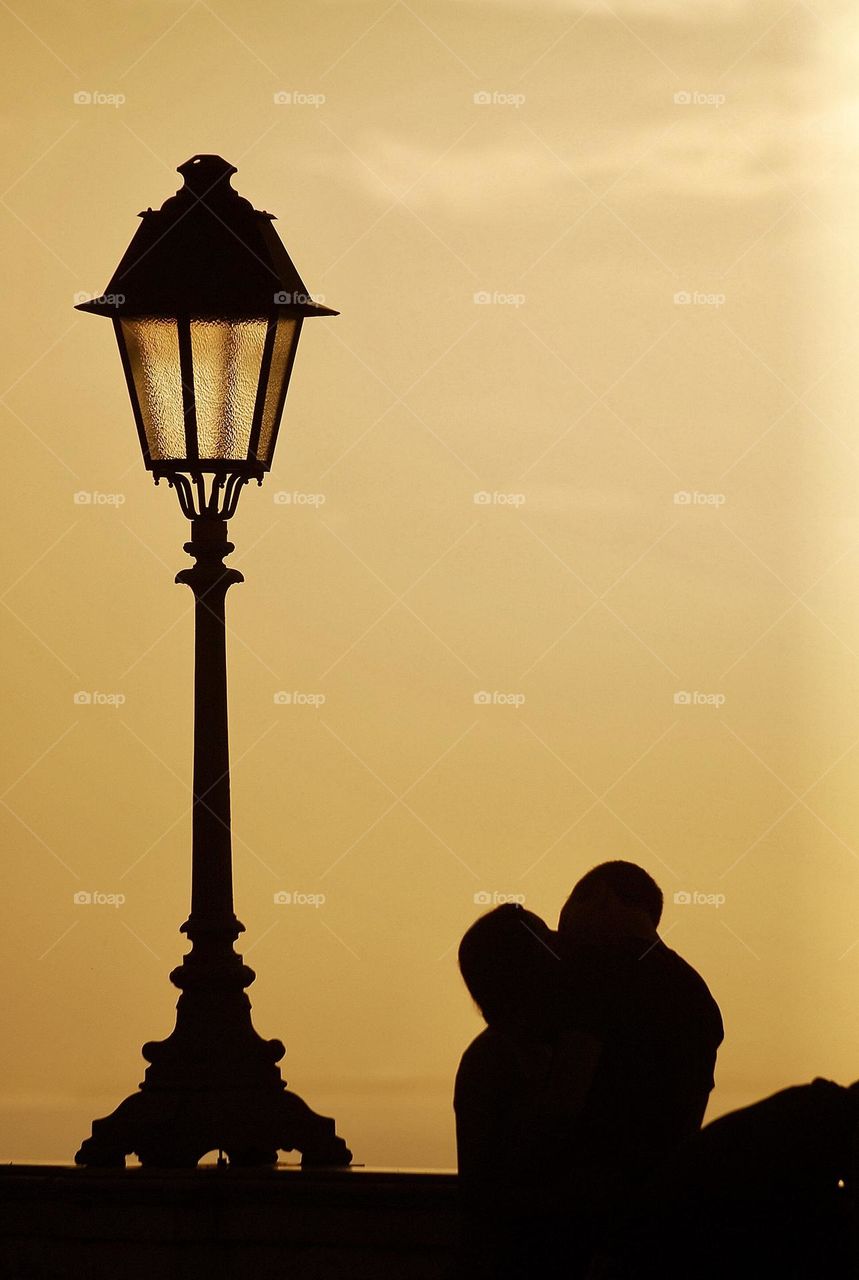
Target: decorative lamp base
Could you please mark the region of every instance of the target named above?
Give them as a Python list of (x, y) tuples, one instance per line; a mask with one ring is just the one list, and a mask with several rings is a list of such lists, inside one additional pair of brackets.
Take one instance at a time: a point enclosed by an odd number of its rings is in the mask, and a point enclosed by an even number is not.
[(303, 1166), (348, 1166), (352, 1154), (336, 1133), (334, 1120), (317, 1114), (298, 1096), (281, 1085), (280, 1090), (163, 1090), (143, 1088), (123, 1101), (110, 1116), (93, 1121), (92, 1136), (84, 1141), (75, 1158), (76, 1164), (92, 1167), (124, 1167), (126, 1154), (135, 1153), (144, 1167), (193, 1168), (209, 1151), (223, 1151), (233, 1166), (276, 1165), (279, 1151), (301, 1151)]
[(288, 1091), (277, 1064), (286, 1052), (281, 1040), (264, 1040), (253, 1027), (250, 1002), (245, 990), (256, 977), (230, 945), (243, 926), (233, 918), (232, 923), (207, 932), (199, 923), (186, 922), (183, 931), (194, 934), (194, 946), (169, 978), (180, 991), (174, 1029), (165, 1040), (145, 1043), (142, 1056), (150, 1063), (139, 1091), (124, 1100), (111, 1115), (93, 1122), (92, 1133), (74, 1157), (77, 1164), (93, 1167), (123, 1167), (127, 1154), (135, 1153), (145, 1167), (192, 1168), (210, 1151), (224, 1151), (232, 1165), (276, 1165), (279, 1151), (301, 1151), (304, 1166), (347, 1166), (352, 1153), (336, 1133), (334, 1120), (316, 1113), (295, 1093)]

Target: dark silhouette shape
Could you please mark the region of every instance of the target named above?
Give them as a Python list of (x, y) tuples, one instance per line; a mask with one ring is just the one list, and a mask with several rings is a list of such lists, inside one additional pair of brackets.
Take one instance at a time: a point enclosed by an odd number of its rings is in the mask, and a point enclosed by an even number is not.
[(561, 914), (558, 935), (534, 914), (512, 905), (499, 908), (475, 922), (459, 947), (462, 976), (488, 1024), (462, 1056), (455, 1087), (458, 1156), (467, 1227), (464, 1274), (495, 1276), (559, 1271), (566, 1276), (584, 1275), (594, 1248), (610, 1236), (615, 1218), (660, 1160), (700, 1128), (713, 1080), (716, 1053), (724, 1034), (719, 1009), (699, 975), (658, 937), (663, 893), (643, 868), (621, 861), (597, 866), (578, 882)]
[(710, 1123), (667, 1156), (636, 1197), (614, 1243), (594, 1268), (594, 1280), (669, 1280), (776, 1277), (781, 1280), (835, 1280), (857, 1274), (850, 1200), (855, 1194), (859, 1097), (859, 1081), (846, 1089), (820, 1077), (809, 1084), (791, 1087)]
[(585, 1219), (575, 1222), (569, 1165), (576, 1123), (599, 1055), (598, 1041), (571, 1025), (568, 993), (554, 935), (541, 918), (517, 905), (503, 905), (479, 919), (464, 936), (458, 953), (463, 979), (488, 1024), (464, 1053), (457, 1073), (454, 1098), (459, 1169), (465, 1224), (460, 1273), (472, 1277), (519, 1277), (553, 1273), (563, 1266), (565, 1275), (583, 1274), (590, 1248)]
[(657, 931), (662, 911), (662, 892), (646, 871), (632, 863), (617, 861), (596, 866), (575, 885), (559, 919), (558, 941), (571, 994), (571, 1016), (602, 1042), (602, 1053), (578, 1133), (578, 1157), (590, 1168), (603, 1170), (607, 1186), (614, 1185), (618, 1193), (644, 1176), (660, 1157), (700, 1128), (713, 1084), (717, 1050), (724, 1036), (719, 1008), (699, 974), (660, 939)]

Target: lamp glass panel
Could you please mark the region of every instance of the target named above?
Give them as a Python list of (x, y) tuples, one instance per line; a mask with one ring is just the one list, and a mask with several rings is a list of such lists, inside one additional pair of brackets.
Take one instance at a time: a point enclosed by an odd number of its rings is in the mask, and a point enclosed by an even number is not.
[(238, 320), (216, 319), (191, 319), (190, 327), (199, 458), (206, 459), (238, 460), (247, 458), (267, 325), (267, 321), (262, 318)]
[(156, 461), (185, 458), (186, 451), (177, 321), (170, 318), (145, 317), (121, 319), (121, 328), (151, 458)]
[(266, 389), (257, 454), (258, 460), (270, 464), (274, 436), (277, 426), (278, 410), (282, 404), (284, 385), (290, 371), (292, 355), (300, 333), (301, 319), (280, 313), (278, 317), (268, 381)]

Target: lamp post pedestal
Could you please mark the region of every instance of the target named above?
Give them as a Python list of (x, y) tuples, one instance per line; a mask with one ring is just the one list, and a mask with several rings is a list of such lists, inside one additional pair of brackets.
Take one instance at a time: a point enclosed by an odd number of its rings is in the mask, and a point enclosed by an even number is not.
[(195, 596), (195, 673), (193, 835), (191, 914), (181, 928), (193, 945), (169, 978), (180, 990), (175, 1028), (165, 1040), (143, 1045), (143, 1057), (150, 1063), (139, 1091), (125, 1100), (110, 1116), (93, 1122), (93, 1132), (74, 1158), (79, 1165), (123, 1166), (126, 1155), (134, 1151), (144, 1165), (193, 1168), (208, 1151), (223, 1150), (234, 1165), (275, 1164), (279, 1149), (301, 1151), (303, 1164), (347, 1166), (352, 1156), (331, 1120), (314, 1113), (298, 1096), (287, 1090), (277, 1064), (286, 1051), (280, 1040), (263, 1040), (252, 1026), (250, 1001), (244, 991), (256, 977), (233, 947), (243, 928), (233, 910), (224, 596), (231, 585), (243, 580), (241, 573), (222, 564), (234, 547), (227, 539), (227, 520), (206, 514), (192, 519), (192, 539), (184, 547), (197, 563), (177, 575), (176, 581), (190, 586)]

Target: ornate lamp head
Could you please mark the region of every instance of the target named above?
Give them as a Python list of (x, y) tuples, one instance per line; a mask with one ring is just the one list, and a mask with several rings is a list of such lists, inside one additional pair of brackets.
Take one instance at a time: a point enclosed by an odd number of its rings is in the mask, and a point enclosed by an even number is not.
[(101, 298), (80, 304), (77, 309), (112, 318), (146, 467), (175, 487), (187, 517), (214, 516), (227, 520), (234, 512), (242, 485), (252, 478), (260, 482), (270, 468), (302, 324), (306, 317), (339, 314), (312, 300), (272, 224), (274, 215), (256, 209), (233, 189), (229, 180), (236, 169), (217, 155), (197, 155), (178, 167), (185, 185), (159, 209), (141, 212), (142, 222)]

